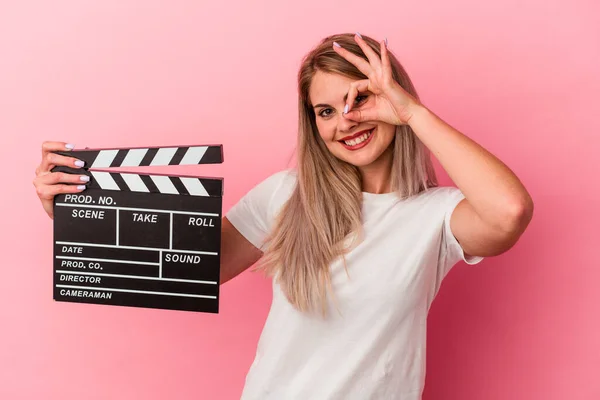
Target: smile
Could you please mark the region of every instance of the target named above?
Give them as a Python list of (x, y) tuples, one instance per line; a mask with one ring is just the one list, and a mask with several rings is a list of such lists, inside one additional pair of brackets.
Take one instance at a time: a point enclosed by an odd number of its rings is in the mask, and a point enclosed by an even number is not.
[(357, 150), (367, 145), (371, 139), (373, 135), (374, 128), (370, 129), (372, 130), (364, 131), (360, 132), (354, 135), (343, 138), (339, 141), (346, 149), (351, 150)]

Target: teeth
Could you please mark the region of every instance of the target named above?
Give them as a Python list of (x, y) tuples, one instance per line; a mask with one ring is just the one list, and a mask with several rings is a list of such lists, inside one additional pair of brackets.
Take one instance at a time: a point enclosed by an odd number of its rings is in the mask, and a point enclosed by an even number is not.
[(371, 132), (368, 132), (356, 138), (350, 140), (344, 141), (345, 144), (349, 146), (354, 146), (359, 144), (365, 141), (371, 134)]

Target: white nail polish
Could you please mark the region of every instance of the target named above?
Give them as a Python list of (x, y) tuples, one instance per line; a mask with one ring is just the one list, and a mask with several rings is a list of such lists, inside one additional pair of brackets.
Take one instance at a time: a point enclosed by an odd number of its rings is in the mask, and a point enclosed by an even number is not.
[(359, 32), (355, 32), (355, 33), (358, 37), (362, 39), (362, 37), (360, 33)]
[(86, 187), (86, 185), (78, 185), (77, 188), (79, 190), (84, 190)]
[(333, 45), (336, 47), (341, 47), (341, 45), (339, 43), (335, 42), (333, 42)]
[(80, 180), (86, 182), (88, 182), (90, 179), (90, 177), (86, 175), (87, 176), (80, 176)]
[(349, 107), (347, 103), (344, 108), (344, 109), (343, 113), (345, 114), (349, 113), (348, 112)]
[(385, 42), (386, 48), (388, 45), (388, 40), (389, 39), (385, 38)]
[(66, 148), (70, 150), (74, 149), (75, 145), (70, 143), (69, 143), (65, 145)]
[(80, 160), (76, 160), (78, 161), (75, 161), (75, 165), (78, 167), (82, 167), (84, 166), (84, 162)]

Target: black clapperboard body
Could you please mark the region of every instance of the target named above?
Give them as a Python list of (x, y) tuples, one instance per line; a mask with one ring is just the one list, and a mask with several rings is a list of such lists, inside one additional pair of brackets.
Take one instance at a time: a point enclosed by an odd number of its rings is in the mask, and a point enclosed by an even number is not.
[(56, 153), (77, 158), (85, 162), (83, 169), (57, 167), (53, 170), (88, 175), (91, 179), (82, 193), (57, 195), (54, 201), (54, 264), (53, 299), (59, 301), (218, 313), (220, 274), (220, 251), (223, 179), (190, 176), (115, 172), (106, 169), (116, 167), (127, 167), (208, 164), (223, 162), (222, 145), (204, 146), (128, 148), (124, 149), (87, 149)]

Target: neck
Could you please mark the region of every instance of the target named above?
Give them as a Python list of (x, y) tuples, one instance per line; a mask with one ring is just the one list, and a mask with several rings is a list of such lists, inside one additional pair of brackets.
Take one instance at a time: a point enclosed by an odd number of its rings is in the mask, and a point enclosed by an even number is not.
[(362, 181), (362, 189), (364, 192), (378, 194), (387, 193), (391, 191), (391, 172), (393, 156), (391, 149), (387, 149), (377, 160), (370, 164), (359, 168)]

